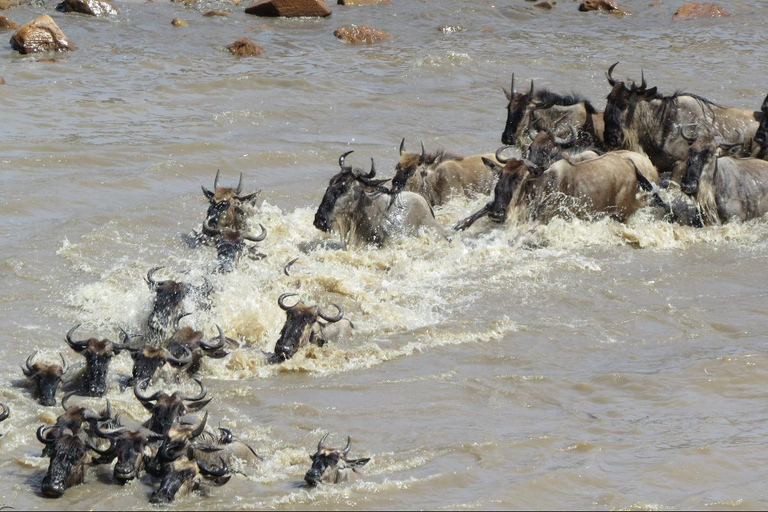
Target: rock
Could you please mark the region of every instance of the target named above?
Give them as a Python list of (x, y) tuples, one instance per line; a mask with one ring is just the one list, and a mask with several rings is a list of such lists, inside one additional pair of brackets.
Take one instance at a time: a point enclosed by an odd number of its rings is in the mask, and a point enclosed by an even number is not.
[(663, 2), (661, 1), (654, 1), (649, 4), (649, 7), (658, 7), (663, 5)]
[(61, 12), (74, 12), (99, 17), (103, 17), (118, 14), (118, 10), (108, 2), (101, 0), (65, 0), (57, 6), (56, 9)]
[(453, 33), (465, 31), (466, 29), (459, 25), (443, 25), (439, 27), (437, 29), (445, 34)]
[(184, 28), (189, 27), (189, 23), (182, 19), (177, 17), (172, 20), (171, 23), (173, 26), (178, 27)]
[(203, 17), (211, 17), (220, 16), (224, 17), (229, 15), (229, 13), (224, 11), (216, 10), (212, 10), (203, 14)]
[(1, 75), (0, 77), (0, 85), (4, 85), (6, 83), (3, 77)]
[(55, 23), (53, 19), (48, 15), (42, 15), (20, 27), (12, 36), (10, 42), (13, 48), (23, 54), (56, 51), (70, 51), (75, 50), (75, 47), (67, 37)]
[(713, 3), (704, 3), (692, 2), (681, 6), (674, 15), (672, 19), (681, 20), (686, 20), (700, 18), (710, 18), (731, 16), (731, 13), (727, 11), (723, 8)]
[(336, 37), (352, 44), (371, 44), (376, 42), (388, 40), (392, 38), (391, 34), (386, 32), (369, 26), (364, 25), (358, 26), (352, 25), (338, 28), (334, 33)]
[(238, 57), (248, 57), (259, 56), (264, 50), (264, 48), (256, 44), (248, 38), (242, 38), (227, 46), (227, 49), (234, 55)]
[(543, 1), (545, 2), (540, 2), (534, 5), (534, 7), (541, 8), (539, 9), (549, 10), (553, 9), (554, 5), (557, 2), (553, 2)]
[(338, 5), (354, 6), (369, 5), (390, 5), (392, 0), (338, 0)]
[(0, 0), (0, 10), (4, 10), (8, 9), (12, 7), (17, 7), (25, 3), (29, 3), (22, 0)]
[(18, 28), (18, 26), (16, 23), (4, 16), (0, 15), (0, 30), (14, 30)]
[(259, 16), (280, 17), (323, 17), (331, 15), (331, 10), (324, 0), (260, 0), (245, 9), (246, 13)]
[(605, 11), (614, 14), (624, 15), (629, 13), (620, 8), (616, 2), (612, 0), (584, 0), (579, 6), (578, 10), (583, 12), (592, 11)]

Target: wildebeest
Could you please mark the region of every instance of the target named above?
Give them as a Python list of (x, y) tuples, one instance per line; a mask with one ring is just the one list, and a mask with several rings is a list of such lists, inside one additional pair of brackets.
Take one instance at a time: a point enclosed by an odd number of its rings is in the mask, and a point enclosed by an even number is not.
[(364, 174), (362, 170), (344, 165), (345, 159), (352, 151), (343, 154), (339, 159), (341, 171), (332, 177), (316, 213), (313, 226), (324, 232), (336, 231), (345, 245), (357, 246), (366, 244), (383, 245), (395, 236), (416, 234), (423, 228), (433, 229), (445, 237), (444, 230), (437, 221), (431, 208), (427, 202), (421, 195), (405, 191), (398, 194), (396, 200), (391, 200), (390, 191), (381, 185), (387, 180), (374, 180), (376, 173), (373, 160), (370, 173)]
[(68, 430), (61, 432), (54, 436), (47, 435), (46, 431), (55, 427), (42, 425), (37, 431), (37, 439), (47, 446), (45, 450), (50, 458), (48, 470), (42, 480), (41, 491), (44, 496), (56, 498), (61, 497), (67, 488), (83, 483), (86, 470), (91, 465), (87, 455), (89, 449), (102, 454), (110, 449), (102, 450), (95, 446), (84, 432), (76, 433)]
[(155, 455), (157, 447), (152, 445), (163, 441), (163, 436), (142, 427), (136, 430), (124, 428), (108, 432), (103, 430), (97, 425), (94, 433), (101, 438), (111, 440), (110, 448), (104, 450), (99, 458), (94, 459), (94, 463), (101, 464), (108, 464), (117, 459), (113, 472), (113, 476), (117, 482), (124, 484), (136, 478), (141, 478), (146, 466)]
[(64, 396), (61, 403), (64, 413), (57, 417), (56, 423), (51, 431), (53, 435), (66, 431), (77, 433), (84, 431), (90, 435), (93, 433), (93, 429), (98, 423), (112, 421), (112, 408), (110, 400), (106, 400), (106, 409), (100, 413), (86, 407), (75, 405), (68, 405), (69, 400), (73, 394), (73, 392)]
[(328, 434), (326, 433), (318, 444), (316, 453), (311, 456), (312, 465), (305, 475), (305, 480), (309, 486), (314, 486), (321, 484), (334, 484), (353, 480), (360, 475), (359, 469), (369, 462), (371, 458), (349, 459), (347, 457), (351, 447), (351, 438), (348, 437), (346, 446), (342, 449), (330, 448), (324, 444)]
[(608, 96), (605, 111), (605, 144), (611, 148), (622, 148), (646, 153), (660, 173), (670, 173), (673, 181), (679, 181), (685, 169), (688, 155), (688, 143), (680, 134), (679, 126), (696, 125), (701, 135), (725, 136), (739, 129), (745, 136), (744, 155), (752, 152), (752, 141), (763, 114), (751, 110), (723, 107), (699, 96), (678, 91), (667, 97), (657, 92), (657, 87), (649, 88), (641, 73), (641, 85), (634, 83), (629, 86), (612, 78), (612, 72), (618, 62), (610, 67), (606, 76), (612, 89)]
[(731, 150), (740, 145), (741, 141), (731, 142), (709, 135), (701, 135), (691, 146), (685, 174), (680, 184), (683, 192), (693, 197), (700, 209), (703, 222), (708, 225), (719, 224), (735, 220), (744, 221), (763, 216), (768, 210), (768, 161), (752, 158), (737, 158), (721, 155), (720, 150)]
[(493, 154), (476, 155), (465, 157), (442, 150), (427, 154), (422, 143), (422, 154), (405, 152), (405, 139), (402, 139), (400, 147), (400, 159), (395, 169), (395, 175), (392, 179), (391, 194), (397, 194), (404, 190), (421, 194), (431, 206), (440, 206), (456, 195), (471, 196), (477, 194), (489, 195), (496, 176), (483, 162), (482, 158), (494, 158)]
[[(458, 223), (453, 229), (464, 230), (484, 215), (494, 222), (505, 223), (509, 209), (523, 207), (528, 218), (545, 222), (564, 211), (582, 218), (606, 215), (621, 221), (645, 204), (637, 197), (638, 185), (635, 170), (636, 166), (653, 182), (658, 182), (658, 176), (654, 167), (645, 155), (628, 151), (619, 151), (606, 154), (596, 158), (573, 164), (564, 159), (557, 162), (539, 175), (535, 167), (521, 160), (501, 157), (504, 146), (496, 152), (496, 159), (505, 163), (491, 201), (476, 213)], [(488, 160), (488, 166), (499, 165)]]
[[(206, 406), (212, 399), (204, 400), (207, 394), (207, 389), (201, 379), (193, 378), (201, 388), (199, 395), (189, 396), (182, 392), (177, 391), (169, 395), (161, 390), (149, 396), (145, 396), (139, 391), (144, 381), (137, 381), (134, 385), (134, 394), (141, 403), (152, 415), (143, 425), (150, 430), (158, 434), (166, 435), (176, 420), (187, 413), (198, 411)], [(187, 404), (184, 402), (192, 402)]]
[(321, 323), (320, 319), (324, 320), (329, 323), (339, 322), (343, 317), (343, 312), (341, 308), (334, 304), (338, 312), (336, 316), (331, 317), (323, 313), (318, 306), (306, 306), (300, 301), (292, 306), (288, 306), (283, 302), (287, 297), (296, 296), (296, 293), (284, 293), (278, 299), (278, 304), (286, 313), (286, 321), (280, 333), (280, 337), (275, 346), (274, 353), (269, 355), (271, 362), (279, 362), (292, 358), (300, 348), (311, 343), (322, 347), (326, 342), (325, 324)]
[[(215, 240), (215, 244), (217, 251), (217, 270), (222, 273), (234, 270), (235, 265), (240, 256), (246, 251), (246, 246), (245, 241), (260, 242), (266, 238), (267, 234), (266, 228), (260, 223), (261, 234), (257, 236), (250, 235), (242, 230), (228, 229), (219, 229), (213, 226), (210, 219), (206, 219), (203, 225), (203, 233), (211, 237)], [(256, 251), (254, 246), (248, 249), (249, 256), (255, 259), (262, 259), (264, 255)]]
[(129, 348), (134, 364), (131, 377), (127, 384), (132, 386), (137, 381), (144, 382), (144, 390), (151, 379), (167, 364), (171, 365), (177, 368), (182, 368), (190, 365), (193, 361), (193, 354), (188, 348), (184, 347), (184, 354), (179, 357), (175, 357), (168, 349), (146, 345), (140, 348)]
[[(107, 389), (107, 378), (109, 365), (112, 358), (117, 355), (125, 348), (125, 344), (119, 344), (113, 342), (107, 339), (90, 338), (86, 340), (78, 341), (72, 339), (72, 333), (82, 325), (78, 323), (66, 333), (66, 341), (71, 348), (85, 357), (86, 365), (84, 372), (78, 383), (79, 389), (78, 393), (85, 396), (100, 397), (104, 395)], [(125, 343), (129, 340), (125, 339)]]
[(168, 342), (167, 350), (175, 356), (180, 357), (188, 351), (192, 353), (192, 361), (186, 368), (187, 373), (192, 374), (199, 372), (202, 364), (203, 357), (222, 358), (229, 354), (225, 347), (239, 348), (239, 344), (235, 341), (225, 336), (220, 326), (216, 325), (218, 332), (218, 336), (207, 341), (204, 338), (203, 332), (185, 326), (175, 332)]
[(191, 460), (181, 456), (178, 452), (177, 459), (164, 465), (162, 479), (160, 485), (152, 494), (150, 498), (150, 503), (157, 504), (165, 504), (173, 502), (177, 498), (185, 497), (202, 485), (205, 479), (217, 485), (222, 485), (229, 481), (231, 476), (229, 468), (223, 460), (219, 466), (211, 466), (200, 460)]
[(247, 212), (247, 206), (255, 201), (261, 191), (242, 196), (243, 182), (243, 176), (241, 172), (237, 187), (233, 188), (218, 186), (220, 171), (217, 170), (213, 191), (206, 189), (203, 185), (202, 189), (205, 196), (209, 201), (209, 207), (205, 218), (213, 228), (224, 229), (246, 230)]
[(160, 346), (164, 344), (171, 330), (176, 328), (180, 319), (187, 314), (183, 310), (183, 301), (188, 295), (192, 295), (200, 306), (206, 307), (213, 286), (205, 279), (202, 285), (196, 286), (186, 283), (172, 280), (154, 281), (153, 274), (164, 267), (154, 267), (147, 274), (146, 281), (150, 289), (156, 292), (152, 310), (147, 321), (148, 332), (145, 336), (145, 342), (154, 346)]
[(503, 144), (525, 146), (522, 139), (533, 129), (539, 131), (554, 131), (558, 124), (566, 122), (577, 128), (579, 145), (602, 147), (603, 135), (603, 114), (595, 109), (587, 99), (577, 94), (563, 95), (544, 89), (540, 89), (534, 92), (534, 84), (532, 79), (530, 90), (526, 93), (519, 93), (514, 90), (514, 73), (510, 91), (503, 90), (508, 100), (506, 125), (501, 139)]
[(570, 162), (574, 163), (588, 159), (594, 158), (603, 154), (594, 148), (586, 148), (582, 146), (574, 146), (578, 140), (578, 136), (575, 128), (567, 122), (570, 133), (569, 137), (563, 138), (556, 135), (554, 131), (541, 131), (537, 133), (531, 133), (532, 142), (528, 148), (524, 153), (524, 158), (540, 169), (546, 169), (555, 162), (564, 158), (568, 158)]
[(36, 351), (28, 357), (25, 364), (26, 368), (22, 367), (23, 374), (35, 385), (35, 392), (41, 405), (48, 406), (54, 406), (56, 403), (55, 395), (62, 378), (68, 372), (68, 365), (63, 355), (60, 354), (62, 364), (54, 363), (33, 362), (34, 359), (38, 352)]
[(768, 94), (762, 103), (761, 110), (763, 115), (762, 119), (753, 139), (756, 144), (760, 146), (760, 149), (758, 157), (768, 159)]

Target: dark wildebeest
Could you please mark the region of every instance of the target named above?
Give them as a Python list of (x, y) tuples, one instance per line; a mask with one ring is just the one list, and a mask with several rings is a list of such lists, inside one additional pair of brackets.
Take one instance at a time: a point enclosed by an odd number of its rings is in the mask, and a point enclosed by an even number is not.
[(511, 91), (503, 90), (508, 100), (506, 125), (501, 139), (503, 144), (525, 147), (529, 141), (523, 140), (531, 129), (539, 131), (554, 131), (561, 122), (568, 122), (578, 130), (578, 144), (586, 147), (593, 146), (602, 148), (603, 136), (603, 114), (595, 109), (588, 100), (577, 94), (563, 95), (552, 92), (544, 88), (534, 92), (533, 79), (528, 93), (517, 93), (514, 88), (514, 75), (513, 73)]
[(759, 158), (768, 159), (768, 94), (762, 103), (761, 110), (763, 115), (762, 119), (753, 139), (756, 144), (760, 146), (760, 149), (757, 155), (753, 154)]
[(453, 196), (473, 196), (477, 194), (488, 195), (497, 176), (484, 164), (482, 158), (494, 158), (494, 154), (488, 154), (465, 157), (442, 150), (427, 154), (422, 143), (422, 154), (405, 152), (405, 139), (402, 139), (400, 147), (400, 159), (395, 169), (395, 175), (392, 179), (391, 194), (397, 194), (404, 190), (421, 194), (432, 207), (444, 204)]
[[(261, 234), (257, 236), (249, 235), (244, 230), (224, 229), (218, 229), (211, 224), (211, 219), (206, 219), (203, 225), (203, 233), (215, 240), (215, 244), (217, 251), (217, 269), (219, 273), (231, 272), (234, 268), (239, 258), (246, 250), (246, 241), (257, 242), (263, 241), (267, 235), (267, 229), (260, 223)], [(249, 256), (254, 259), (262, 259), (265, 255), (257, 252), (255, 247), (249, 247), (248, 252)]]
[(148, 272), (146, 281), (150, 289), (156, 292), (153, 308), (147, 320), (148, 333), (145, 337), (145, 343), (155, 346), (163, 345), (172, 330), (176, 330), (180, 319), (187, 314), (183, 310), (183, 301), (188, 296), (193, 296), (200, 307), (208, 307), (209, 296), (212, 291), (212, 287), (206, 279), (202, 285), (197, 286), (172, 280), (158, 281), (153, 280), (153, 273), (165, 267), (155, 267)]
[(575, 163), (600, 156), (602, 153), (593, 148), (586, 148), (579, 146), (574, 146), (578, 139), (576, 129), (568, 123), (567, 125), (570, 131), (569, 137), (565, 138), (561, 138), (551, 131), (543, 131), (536, 133), (531, 133), (532, 142), (528, 148), (524, 153), (523, 157), (539, 169), (544, 170), (557, 161), (568, 157), (570, 162)]
[(160, 485), (152, 494), (150, 498), (150, 504), (165, 504), (173, 502), (175, 499), (187, 496), (202, 485), (205, 479), (217, 485), (223, 485), (229, 481), (231, 474), (228, 466), (223, 460), (219, 466), (210, 466), (201, 460), (191, 460), (182, 456), (183, 451), (168, 454), (168, 457), (175, 457), (174, 461), (164, 464), (162, 479)]
[(247, 207), (256, 200), (261, 191), (241, 196), (243, 185), (243, 176), (241, 172), (237, 188), (223, 187), (218, 185), (220, 171), (217, 170), (213, 191), (209, 190), (202, 186), (203, 193), (209, 201), (209, 207), (205, 218), (213, 228), (225, 229), (225, 228), (244, 231), (247, 227), (246, 223), (249, 212)]
[(280, 337), (275, 346), (274, 354), (268, 354), (270, 362), (280, 362), (292, 358), (300, 348), (311, 343), (322, 347), (327, 341), (325, 330), (326, 324), (321, 323), (320, 319), (330, 323), (339, 322), (343, 317), (343, 312), (341, 308), (334, 304), (338, 312), (336, 316), (332, 317), (324, 314), (317, 306), (306, 306), (300, 301), (292, 306), (287, 306), (283, 301), (288, 297), (298, 295), (294, 293), (284, 293), (278, 299), (278, 304), (286, 313), (286, 321), (280, 333)]
[(106, 393), (107, 387), (107, 377), (109, 365), (112, 358), (120, 353), (125, 347), (129, 339), (125, 338), (123, 344), (118, 344), (106, 339), (99, 340), (95, 338), (79, 341), (72, 340), (72, 334), (82, 324), (77, 324), (66, 333), (66, 341), (71, 348), (85, 357), (86, 361), (85, 370), (79, 381), (79, 393), (85, 396), (100, 397)]
[[(141, 404), (153, 415), (142, 425), (150, 430), (158, 434), (166, 435), (175, 421), (189, 412), (195, 412), (205, 407), (213, 399), (203, 400), (207, 394), (207, 389), (201, 380), (194, 378), (202, 390), (196, 396), (188, 396), (184, 393), (177, 391), (169, 395), (161, 390), (149, 396), (143, 396), (140, 389), (144, 381), (137, 381), (134, 385), (134, 394)], [(187, 405), (183, 402), (192, 402)]]
[(61, 497), (67, 488), (84, 483), (85, 473), (91, 462), (88, 458), (88, 449), (102, 455), (111, 449), (114, 442), (110, 441), (110, 447), (105, 450), (100, 449), (93, 444), (85, 432), (73, 432), (69, 430), (62, 431), (54, 436), (48, 435), (47, 430), (57, 428), (53, 426), (47, 426), (43, 425), (37, 431), (37, 439), (46, 446), (43, 452), (49, 454), (50, 459), (48, 469), (42, 481), (41, 491), (44, 496), (55, 498)]
[(54, 406), (56, 403), (55, 395), (62, 378), (68, 370), (68, 365), (63, 355), (60, 354), (62, 364), (37, 362), (32, 363), (38, 352), (36, 351), (26, 359), (26, 368), (22, 367), (23, 374), (35, 385), (35, 391), (40, 404), (46, 406)]
[(383, 245), (396, 236), (405, 235), (414, 235), (424, 228), (433, 229), (445, 237), (445, 232), (435, 218), (431, 207), (421, 195), (403, 191), (393, 201), (388, 189), (381, 186), (386, 180), (374, 180), (376, 173), (372, 158), (371, 172), (364, 174), (362, 170), (343, 165), (351, 150), (339, 158), (340, 172), (331, 179), (315, 216), (314, 225), (317, 229), (326, 232), (336, 231), (345, 245), (358, 246), (368, 244)]
[[(107, 422), (112, 420), (112, 410), (110, 401), (106, 400), (106, 410), (100, 414), (93, 411), (92, 409), (76, 405), (68, 406), (67, 403), (73, 393), (68, 393), (62, 400), (62, 407), (65, 411), (57, 418), (56, 423), (46, 430), (46, 438), (52, 439), (65, 432), (71, 432), (76, 435), (84, 431), (87, 436), (93, 435), (93, 430), (98, 423), (103, 422)], [(44, 449), (42, 455), (46, 456), (50, 454), (48, 444)]]
[(131, 386), (137, 381), (144, 382), (144, 390), (152, 378), (167, 364), (179, 368), (187, 367), (193, 363), (193, 355), (191, 351), (185, 347), (181, 356), (176, 358), (168, 349), (149, 345), (143, 347), (139, 348), (129, 348), (134, 364), (132, 372), (132, 377), (128, 380), (127, 384)]
[[(496, 159), (505, 163), (491, 201), (473, 215), (457, 223), (454, 229), (463, 230), (485, 215), (494, 222), (505, 223), (509, 210), (522, 207), (525, 215), (530, 219), (545, 222), (565, 211), (581, 218), (590, 218), (607, 215), (621, 222), (645, 204), (637, 197), (638, 185), (635, 168), (639, 168), (653, 183), (658, 181), (657, 171), (646, 156), (628, 151), (612, 152), (590, 160), (573, 164), (564, 159), (557, 162), (540, 174), (535, 167), (517, 159), (500, 157), (504, 147), (497, 150)], [(499, 165), (488, 160), (488, 165)]]
[(103, 430), (97, 425), (94, 433), (99, 437), (112, 441), (110, 448), (104, 451), (99, 458), (93, 459), (95, 464), (110, 464), (117, 459), (113, 472), (113, 476), (117, 482), (124, 484), (136, 478), (141, 478), (147, 465), (155, 456), (157, 447), (153, 445), (161, 442), (164, 437), (142, 427), (136, 430), (130, 430), (126, 428), (121, 428), (115, 431), (107, 432)]
[(220, 327), (216, 325), (218, 332), (218, 336), (207, 341), (204, 338), (203, 332), (195, 330), (189, 327), (184, 327), (178, 330), (170, 339), (167, 346), (168, 351), (175, 356), (180, 356), (188, 351), (192, 353), (192, 361), (185, 369), (190, 375), (195, 374), (200, 370), (203, 357), (222, 358), (229, 354), (225, 347), (239, 348), (239, 344), (236, 341), (226, 337)]
[(618, 62), (610, 67), (606, 76), (612, 89), (607, 98), (605, 113), (605, 144), (611, 148), (622, 148), (646, 153), (660, 173), (670, 173), (673, 181), (678, 182), (684, 173), (688, 156), (689, 143), (681, 136), (679, 126), (697, 125), (701, 135), (708, 135), (725, 137), (737, 130), (745, 134), (744, 155), (749, 155), (752, 150), (752, 141), (763, 115), (762, 113), (744, 109), (723, 107), (697, 95), (677, 91), (670, 96), (662, 96), (655, 87), (649, 89), (641, 72), (641, 85), (634, 83), (629, 86), (612, 78), (612, 72)]
[(318, 444), (316, 453), (311, 456), (312, 464), (311, 469), (305, 474), (305, 480), (309, 486), (314, 486), (321, 484), (332, 484), (345, 482), (355, 480), (360, 474), (359, 469), (369, 462), (371, 458), (349, 459), (347, 457), (351, 447), (351, 438), (348, 437), (347, 444), (344, 449), (329, 448), (324, 443), (329, 434), (326, 433)]
[(761, 217), (768, 211), (768, 161), (752, 158), (737, 158), (719, 155), (720, 150), (733, 150), (741, 144), (742, 140), (735, 142), (727, 142), (718, 137), (704, 135), (698, 137), (691, 146), (685, 174), (681, 182), (681, 190), (693, 198), (699, 207), (703, 223), (707, 225), (717, 225), (731, 221), (744, 221)]

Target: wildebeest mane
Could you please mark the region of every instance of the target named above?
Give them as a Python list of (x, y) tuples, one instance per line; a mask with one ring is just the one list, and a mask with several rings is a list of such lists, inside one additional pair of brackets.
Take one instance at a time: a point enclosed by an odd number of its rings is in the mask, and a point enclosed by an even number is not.
[(588, 114), (593, 114), (597, 112), (591, 102), (581, 95), (573, 92), (569, 94), (565, 95), (553, 92), (546, 89), (540, 89), (534, 93), (537, 108), (545, 109), (555, 106), (570, 106), (582, 103), (584, 104)]
[(433, 152), (427, 153), (424, 157), (422, 163), (426, 165), (436, 165), (445, 161), (454, 161), (463, 160), (465, 157), (456, 153), (454, 153), (444, 149), (440, 149)]

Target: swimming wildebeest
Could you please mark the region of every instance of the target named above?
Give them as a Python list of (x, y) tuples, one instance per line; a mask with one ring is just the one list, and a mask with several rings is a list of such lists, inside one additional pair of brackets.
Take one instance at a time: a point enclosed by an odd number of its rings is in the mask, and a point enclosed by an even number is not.
[(173, 502), (177, 498), (185, 497), (198, 488), (207, 480), (217, 485), (223, 485), (229, 481), (231, 474), (228, 465), (223, 461), (217, 466), (210, 466), (201, 460), (191, 460), (182, 456), (183, 451), (170, 456), (177, 457), (172, 461), (164, 464), (162, 479), (160, 485), (153, 493), (150, 498), (150, 503), (157, 504), (165, 504)]
[(82, 325), (78, 323), (66, 333), (66, 341), (71, 348), (85, 357), (86, 361), (85, 370), (78, 383), (79, 389), (78, 394), (94, 397), (102, 397), (107, 391), (107, 378), (108, 370), (111, 359), (123, 350), (128, 340), (124, 339), (124, 344), (118, 344), (106, 339), (90, 338), (86, 340), (78, 341), (72, 339), (72, 333)]
[[(206, 219), (203, 225), (203, 233), (209, 236), (213, 239), (217, 250), (217, 257), (218, 271), (222, 273), (234, 270), (235, 265), (240, 256), (246, 251), (246, 241), (257, 242), (263, 241), (267, 235), (267, 229), (260, 223), (261, 234), (257, 236), (250, 235), (246, 232), (242, 230), (226, 229), (219, 229), (212, 226), (211, 219)], [(257, 252), (255, 247), (250, 247), (248, 250), (248, 255), (254, 259), (262, 259), (264, 255)]]
[(180, 357), (188, 351), (192, 353), (192, 361), (186, 368), (186, 372), (191, 375), (198, 373), (202, 365), (202, 361), (203, 357), (222, 358), (230, 353), (225, 348), (238, 348), (239, 344), (235, 341), (225, 336), (220, 326), (216, 325), (218, 332), (218, 336), (206, 341), (202, 331), (195, 330), (190, 327), (185, 326), (175, 332), (168, 342), (167, 350), (176, 357)]
[(519, 93), (514, 90), (514, 73), (510, 91), (503, 90), (508, 100), (506, 125), (501, 139), (503, 144), (525, 147), (529, 141), (524, 141), (525, 136), (530, 134), (530, 130), (543, 131), (554, 131), (560, 122), (567, 122), (576, 128), (578, 135), (578, 145), (602, 148), (603, 138), (603, 114), (595, 109), (588, 100), (578, 94), (562, 95), (542, 88), (534, 92), (534, 84), (532, 79), (530, 90), (526, 93)]
[(622, 148), (646, 153), (657, 168), (659, 173), (671, 173), (671, 179), (678, 183), (684, 172), (688, 156), (689, 143), (681, 136), (679, 126), (697, 125), (701, 135), (726, 137), (738, 129), (746, 136), (742, 154), (747, 155), (752, 152), (752, 140), (756, 132), (763, 113), (744, 109), (723, 107), (699, 96), (678, 91), (669, 96), (660, 95), (655, 87), (649, 89), (641, 72), (641, 85), (633, 83), (628, 87), (625, 82), (615, 80), (611, 74), (618, 62), (610, 67), (606, 76), (612, 89), (607, 98), (605, 113), (605, 144), (611, 148)]
[(144, 390), (152, 378), (167, 364), (171, 365), (177, 369), (187, 367), (193, 363), (193, 354), (187, 347), (183, 349), (184, 354), (179, 357), (175, 357), (168, 349), (146, 345), (140, 348), (128, 348), (134, 363), (131, 377), (126, 384), (133, 386), (136, 381), (144, 381)]
[(347, 457), (351, 447), (351, 438), (348, 437), (346, 446), (342, 449), (328, 447), (324, 443), (329, 434), (326, 433), (318, 444), (316, 453), (310, 457), (312, 461), (312, 466), (305, 476), (305, 480), (309, 486), (315, 486), (321, 483), (326, 484), (331, 484), (352, 481), (360, 475), (359, 469), (369, 462), (371, 458), (349, 459)]
[(146, 465), (154, 458), (159, 443), (163, 440), (163, 436), (155, 433), (143, 427), (133, 430), (123, 428), (113, 431), (105, 431), (97, 425), (94, 433), (101, 438), (111, 440), (110, 448), (104, 450), (101, 456), (92, 461), (97, 464), (110, 464), (116, 459), (117, 461), (113, 470), (113, 475), (116, 481), (122, 484), (126, 483), (136, 478), (141, 478), (145, 470)]
[(174, 422), (182, 416), (190, 412), (198, 411), (207, 405), (212, 399), (204, 400), (207, 394), (207, 389), (200, 379), (194, 378), (201, 389), (199, 395), (189, 396), (182, 392), (177, 391), (169, 395), (161, 390), (149, 396), (142, 395), (140, 389), (144, 381), (137, 381), (134, 385), (134, 394), (141, 403), (152, 415), (143, 426), (158, 434), (167, 434)]
[(60, 354), (62, 364), (54, 363), (33, 362), (38, 352), (36, 351), (28, 357), (25, 364), (26, 368), (22, 367), (23, 374), (35, 385), (35, 392), (41, 405), (48, 406), (54, 406), (56, 403), (55, 395), (62, 378), (68, 370), (68, 365), (63, 355)]
[(376, 173), (373, 161), (370, 172), (364, 175), (362, 169), (354, 169), (350, 166), (345, 166), (345, 159), (352, 151), (344, 153), (339, 159), (340, 172), (332, 177), (316, 213), (313, 226), (324, 232), (336, 231), (345, 245), (358, 246), (368, 244), (383, 245), (395, 236), (416, 234), (424, 228), (432, 229), (445, 236), (444, 230), (436, 220), (433, 211), (427, 202), (421, 195), (403, 191), (393, 201), (389, 190), (381, 186), (386, 180), (374, 180)]
[(209, 296), (212, 291), (212, 286), (206, 279), (202, 285), (195, 286), (187, 283), (172, 280), (154, 281), (153, 274), (164, 267), (154, 267), (147, 274), (146, 281), (150, 289), (156, 293), (152, 310), (147, 321), (148, 332), (145, 336), (145, 343), (155, 346), (160, 346), (165, 343), (172, 330), (176, 330), (180, 319), (188, 313), (183, 311), (183, 301), (188, 296), (192, 296), (199, 307), (205, 308), (209, 306)]
[(296, 296), (296, 293), (284, 293), (278, 299), (278, 304), (286, 313), (286, 321), (280, 333), (280, 337), (275, 346), (274, 354), (268, 354), (271, 362), (279, 362), (292, 358), (300, 348), (311, 343), (322, 347), (326, 343), (327, 339), (325, 328), (327, 324), (323, 324), (320, 319), (324, 320), (329, 323), (339, 322), (343, 317), (343, 312), (341, 308), (334, 304), (338, 312), (336, 316), (331, 317), (323, 313), (318, 306), (306, 306), (300, 301), (292, 306), (288, 306), (283, 302), (287, 297)]
[(570, 123), (566, 123), (570, 133), (567, 138), (562, 138), (556, 135), (555, 131), (542, 131), (535, 133), (531, 132), (532, 143), (524, 153), (524, 159), (526, 159), (539, 169), (545, 169), (557, 161), (566, 158), (572, 163), (594, 158), (603, 154), (594, 148), (586, 148), (582, 146), (574, 146), (578, 140), (578, 136), (575, 128)]
[(497, 176), (484, 164), (482, 158), (494, 158), (494, 154), (488, 154), (465, 157), (442, 150), (427, 154), (422, 143), (422, 154), (405, 152), (405, 139), (402, 139), (400, 147), (400, 159), (395, 169), (395, 175), (392, 179), (391, 194), (397, 194), (404, 190), (421, 194), (432, 207), (444, 204), (453, 196), (473, 196), (477, 194), (488, 195)]
[[(645, 204), (637, 196), (638, 188), (635, 167), (639, 168), (653, 182), (658, 182), (658, 176), (654, 167), (644, 155), (628, 151), (612, 152), (599, 157), (574, 164), (565, 159), (557, 162), (541, 173), (533, 166), (521, 160), (501, 158), (502, 147), (496, 153), (497, 160), (505, 163), (492, 200), (476, 213), (458, 223), (454, 229), (463, 230), (485, 215), (494, 222), (505, 223), (509, 210), (521, 208), (529, 219), (546, 222), (564, 210), (581, 218), (609, 215), (621, 222)], [(488, 166), (499, 165), (488, 160)]]
[(243, 174), (241, 173), (237, 187), (233, 188), (218, 186), (220, 171), (217, 170), (213, 191), (206, 189), (203, 185), (202, 189), (205, 196), (209, 201), (209, 206), (205, 219), (213, 228), (243, 230), (247, 228), (246, 223), (249, 212), (248, 208), (256, 199), (261, 191), (242, 196), (243, 182)]

